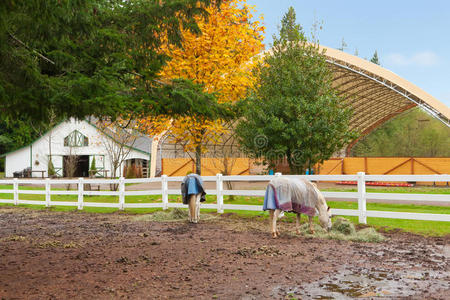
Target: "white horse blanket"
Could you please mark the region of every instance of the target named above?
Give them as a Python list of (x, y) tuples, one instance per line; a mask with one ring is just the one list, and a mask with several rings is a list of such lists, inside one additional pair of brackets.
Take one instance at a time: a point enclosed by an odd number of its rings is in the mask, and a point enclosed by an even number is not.
[(268, 210), (281, 209), (282, 211), (291, 212), (302, 213), (313, 217), (316, 213), (316, 204), (319, 199), (319, 193), (320, 193), (310, 181), (302, 179), (292, 179), (285, 177), (279, 177), (271, 180), (267, 186), (264, 201), (263, 210)]

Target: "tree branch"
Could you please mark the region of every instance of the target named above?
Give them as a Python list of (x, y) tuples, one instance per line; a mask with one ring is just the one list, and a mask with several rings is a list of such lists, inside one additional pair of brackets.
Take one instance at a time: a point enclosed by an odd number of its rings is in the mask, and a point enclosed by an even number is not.
[(30, 49), (27, 45), (12, 34), (13, 33), (8, 32), (8, 33), (10, 36), (12, 38), (27, 49), (39, 56), (41, 58), (50, 63), (55, 65), (55, 62), (54, 62), (48, 58), (41, 54), (35, 50), (34, 49)]

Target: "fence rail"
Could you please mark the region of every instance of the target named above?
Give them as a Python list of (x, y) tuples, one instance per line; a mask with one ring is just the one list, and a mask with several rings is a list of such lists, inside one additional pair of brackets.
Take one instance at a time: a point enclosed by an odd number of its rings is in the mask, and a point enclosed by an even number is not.
[[(12, 185), (12, 189), (1, 189), (0, 194), (13, 194), (13, 199), (0, 199), (0, 203), (5, 203), (17, 205), (22, 204), (53, 206), (74, 206), (81, 210), (85, 207), (107, 207), (120, 209), (129, 208), (153, 208), (186, 207), (180, 203), (169, 203), (168, 195), (181, 195), (180, 189), (168, 189), (168, 182), (181, 182), (184, 177), (168, 177), (164, 175), (158, 178), (128, 179), (121, 178), (117, 179), (55, 179), (33, 180), (14, 179), (0, 180), (0, 185)], [(450, 203), (450, 195), (430, 194), (370, 193), (366, 193), (366, 181), (375, 181), (393, 182), (397, 181), (436, 182), (450, 182), (450, 175), (369, 175), (361, 172), (356, 175), (283, 175), (288, 177), (301, 178), (317, 181), (357, 181), (357, 192), (322, 192), (326, 199), (336, 198), (358, 200), (358, 209), (332, 209), (332, 215), (357, 216), (360, 223), (367, 224), (367, 217), (419, 220), (446, 221), (450, 222), (450, 214), (438, 214), (380, 211), (367, 211), (367, 199), (374, 200), (437, 202)], [(217, 189), (206, 189), (207, 194), (217, 195), (216, 203), (201, 204), (203, 209), (216, 209), (220, 213), (230, 210), (262, 211), (262, 205), (248, 205), (228, 204), (224, 203), (224, 196), (264, 196), (265, 190), (227, 190), (223, 188), (223, 183), (228, 181), (235, 182), (261, 182), (268, 181), (282, 174), (278, 173), (274, 175), (236, 176), (224, 176), (220, 174), (202, 177), (204, 182), (215, 182)], [(161, 195), (161, 202), (151, 203), (127, 203), (125, 196), (144, 196), (146, 195)], [(142, 190), (136, 191), (126, 190), (128, 184), (135, 184), (137, 183), (161, 183), (160, 189)], [(93, 191), (84, 189), (86, 184), (116, 184), (118, 187), (117, 191)], [(105, 203), (84, 201), (86, 196), (113, 196), (118, 197), (118, 201)], [(52, 201), (52, 195), (67, 195), (77, 196), (77, 201)], [(77, 190), (51, 190), (52, 185), (63, 185), (72, 184), (77, 186)], [(28, 200), (20, 199), (21, 194), (45, 195), (45, 200)], [(44, 186), (43, 190), (22, 190), (18, 188), (23, 184)]]

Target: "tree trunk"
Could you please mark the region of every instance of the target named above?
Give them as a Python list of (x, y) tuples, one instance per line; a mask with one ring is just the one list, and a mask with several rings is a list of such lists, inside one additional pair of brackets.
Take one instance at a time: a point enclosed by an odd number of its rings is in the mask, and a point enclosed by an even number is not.
[(289, 167), (290, 173), (291, 175), (295, 175), (297, 173), (298, 169), (297, 165), (296, 167), (291, 156), (292, 155), (290, 149), (287, 149), (286, 152), (286, 157)]
[[(116, 162), (113, 162), (111, 165), (112, 168), (111, 173), (111, 179), (115, 179), (116, 178), (117, 170), (119, 167), (121, 165)], [(118, 184), (112, 183), (110, 183), (110, 190), (113, 191), (117, 191), (118, 187)]]
[(196, 150), (195, 154), (195, 158), (196, 174), (201, 175), (201, 146), (197, 146), (195, 150)]
[[(223, 171), (223, 175), (228, 176), (226, 175), (231, 175), (231, 169), (229, 169), (228, 158), (229, 157), (224, 157), (223, 160), (223, 167), (224, 167)], [(225, 181), (226, 187), (227, 185), (227, 190), (232, 190), (233, 188), (232, 182), (230, 181)], [(229, 195), (228, 198), (229, 200), (233, 200), (235, 199), (234, 195)]]
[(311, 170), (312, 172), (311, 167), (311, 159), (308, 159), (308, 172), (310, 176), (312, 174)]

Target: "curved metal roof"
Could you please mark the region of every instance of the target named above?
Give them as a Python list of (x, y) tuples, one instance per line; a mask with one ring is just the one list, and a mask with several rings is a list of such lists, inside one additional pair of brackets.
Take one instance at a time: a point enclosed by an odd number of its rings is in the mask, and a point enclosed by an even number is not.
[[(344, 98), (347, 104), (352, 106), (354, 112), (351, 121), (351, 127), (358, 130), (361, 134), (361, 137), (367, 134), (390, 119), (403, 112), (414, 107), (418, 106), (431, 115), (450, 127), (450, 109), (445, 105), (432, 96), (413, 84), (390, 71), (380, 66), (363, 59), (329, 47), (320, 46), (320, 49), (325, 50), (325, 56), (334, 73), (334, 79), (333, 84)], [(349, 149), (358, 141), (356, 140), (349, 145)]]
[[(363, 59), (335, 49), (320, 45), (319, 48), (325, 50), (324, 54), (334, 73), (333, 85), (343, 97), (345, 102), (353, 108), (353, 115), (351, 121), (351, 128), (360, 132), (360, 137), (349, 145), (347, 149), (347, 153), (359, 139), (366, 135), (390, 119), (405, 111), (417, 106), (421, 107), (427, 113), (438, 119), (447, 126), (450, 127), (450, 109), (444, 104), (415, 85), (392, 72), (380, 66)], [(263, 57), (272, 51), (270, 49), (260, 53)]]

